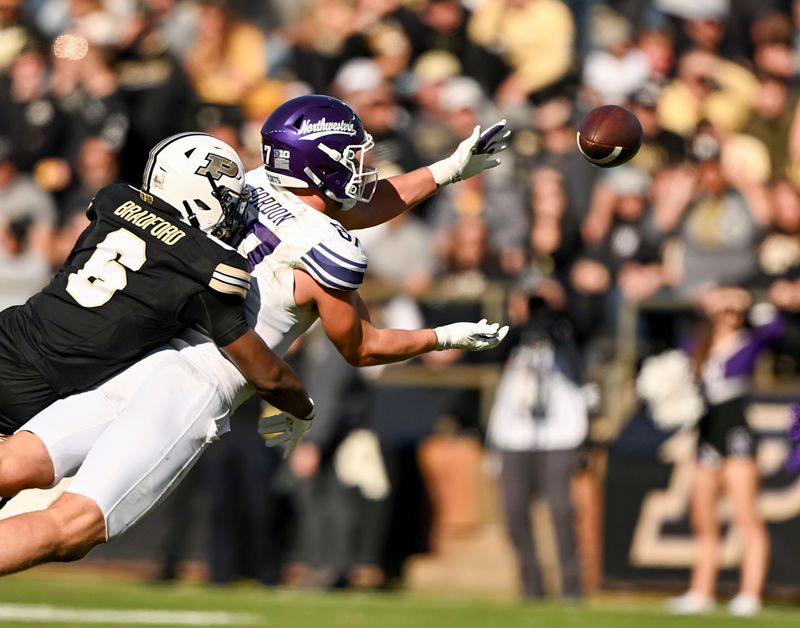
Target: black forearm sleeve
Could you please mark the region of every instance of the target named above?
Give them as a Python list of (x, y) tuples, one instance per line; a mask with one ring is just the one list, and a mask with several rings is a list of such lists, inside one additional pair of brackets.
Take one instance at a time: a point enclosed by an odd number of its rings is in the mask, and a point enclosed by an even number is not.
[(214, 341), (218, 346), (223, 347), (233, 342), (242, 336), (249, 328), (245, 319), (243, 303), (241, 299), (224, 295), (209, 291), (205, 291), (192, 296), (187, 302), (180, 313), (180, 320), (187, 324), (201, 327)]

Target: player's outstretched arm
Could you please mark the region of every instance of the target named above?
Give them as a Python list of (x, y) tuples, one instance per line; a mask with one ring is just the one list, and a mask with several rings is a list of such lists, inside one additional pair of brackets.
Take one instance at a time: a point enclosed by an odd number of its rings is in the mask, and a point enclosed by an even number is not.
[(321, 286), (303, 271), (295, 270), (295, 299), (298, 305), (315, 305), (325, 332), (345, 359), (354, 366), (367, 366), (402, 361), (430, 351), (457, 348), (474, 351), (489, 349), (500, 344), (509, 328), (481, 321), (476, 323), (462, 322), (431, 329), (407, 330), (377, 328), (371, 323), (368, 308), (357, 291), (332, 290)]
[(462, 141), (452, 155), (429, 166), (379, 181), (371, 203), (357, 203), (351, 210), (337, 213), (336, 217), (346, 229), (360, 229), (382, 224), (413, 207), (433, 194), (442, 186), (469, 178), (500, 164), (500, 160), (494, 156), (506, 149), (510, 132), (505, 126), (507, 121), (503, 120), (484, 130), (477, 126), (469, 137)]
[(313, 417), (313, 404), (299, 379), (290, 366), (272, 351), (254, 330), (250, 329), (246, 333), (222, 348), (249, 382), (254, 386), (258, 395), (273, 406), (302, 419), (309, 419)]

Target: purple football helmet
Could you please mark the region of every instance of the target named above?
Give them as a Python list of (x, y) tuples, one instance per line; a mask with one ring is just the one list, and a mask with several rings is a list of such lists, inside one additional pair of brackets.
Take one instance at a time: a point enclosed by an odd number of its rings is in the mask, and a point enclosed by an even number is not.
[(374, 168), (364, 166), (364, 154), (375, 145), (370, 134), (366, 132), (360, 119), (348, 105), (333, 97), (321, 95), (305, 95), (287, 101), (271, 114), (262, 127), (262, 156), (269, 179), (273, 184), (289, 188), (312, 188), (341, 204), (342, 209), (351, 209), (357, 201), (370, 202), (379, 176)]

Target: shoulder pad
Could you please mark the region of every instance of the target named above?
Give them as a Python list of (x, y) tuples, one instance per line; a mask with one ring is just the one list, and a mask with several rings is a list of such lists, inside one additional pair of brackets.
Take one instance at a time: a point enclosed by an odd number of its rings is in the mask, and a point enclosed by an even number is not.
[(362, 284), (367, 266), (367, 256), (358, 238), (345, 230), (342, 226), (335, 222), (331, 222), (331, 234), (308, 250), (301, 258), (305, 268), (314, 277), (317, 282), (326, 287), (337, 290), (355, 290)]
[(120, 204), (127, 200), (138, 199), (138, 190), (127, 184), (123, 183), (112, 183), (102, 188), (95, 193), (87, 210), (95, 214), (102, 214), (107, 210), (112, 211)]
[(254, 187), (263, 187), (269, 184), (264, 167), (262, 166), (250, 170), (245, 173), (245, 181), (247, 185)]
[(250, 276), (248, 271), (244, 268), (246, 261), (238, 255), (218, 264), (217, 264), (212, 273), (211, 279), (208, 284), (211, 289), (222, 294), (238, 296), (243, 300), (246, 298), (250, 287)]

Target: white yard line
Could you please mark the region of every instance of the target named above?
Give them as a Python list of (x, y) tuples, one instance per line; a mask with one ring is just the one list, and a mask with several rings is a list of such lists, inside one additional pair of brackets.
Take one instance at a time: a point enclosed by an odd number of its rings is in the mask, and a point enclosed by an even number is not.
[(0, 622), (11, 621), (29, 623), (78, 623), (108, 625), (120, 624), (204, 626), (250, 625), (259, 623), (260, 619), (254, 615), (239, 613), (188, 611), (115, 609), (85, 609), (44, 605), (0, 604)]

